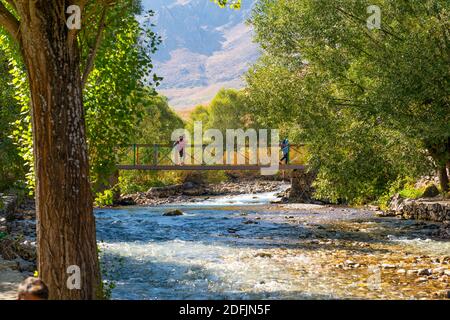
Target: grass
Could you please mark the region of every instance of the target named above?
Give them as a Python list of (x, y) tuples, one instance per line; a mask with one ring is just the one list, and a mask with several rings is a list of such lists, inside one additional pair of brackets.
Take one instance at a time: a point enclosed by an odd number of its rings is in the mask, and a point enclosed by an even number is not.
[(399, 191), (399, 195), (404, 198), (412, 199), (416, 199), (421, 197), (423, 194), (425, 190), (425, 188), (416, 189), (416, 188), (409, 186), (405, 186), (407, 187)]

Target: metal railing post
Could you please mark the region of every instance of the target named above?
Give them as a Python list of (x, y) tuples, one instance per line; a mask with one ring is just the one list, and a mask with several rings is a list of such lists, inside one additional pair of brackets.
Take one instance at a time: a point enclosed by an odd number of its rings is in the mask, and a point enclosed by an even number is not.
[(139, 157), (140, 159), (139, 152), (139, 145), (137, 145), (136, 148), (136, 165), (139, 165), (140, 164), (140, 160)]
[(158, 154), (159, 156), (158, 149), (158, 145), (156, 144), (154, 144), (154, 158), (153, 165), (156, 166), (158, 165)]

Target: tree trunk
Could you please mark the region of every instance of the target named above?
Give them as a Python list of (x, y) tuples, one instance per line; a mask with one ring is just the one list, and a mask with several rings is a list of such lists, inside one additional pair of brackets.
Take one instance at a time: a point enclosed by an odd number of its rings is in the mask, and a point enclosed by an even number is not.
[(449, 183), (450, 183), (447, 170), (447, 166), (445, 165), (438, 167), (438, 175), (441, 189), (443, 193), (447, 193), (450, 189)]
[[(100, 297), (101, 285), (96, 243), (96, 233), (89, 177), (89, 171), (85, 129), (85, 122), (80, 73), (80, 53), (65, 23), (66, 1), (37, 1), (32, 5), (26, 1), (18, 2), (18, 11), (21, 17), (21, 47), (29, 78), (31, 92), (36, 183), (38, 266), (39, 276), (48, 285), (50, 292), (50, 299), (94, 299)], [(70, 266), (78, 266), (80, 270), (80, 288), (67, 285), (69, 277), (73, 279), (68, 271)]]
[(437, 143), (436, 141), (432, 142), (425, 143), (428, 151), (430, 155), (434, 161), (437, 168), (437, 174), (442, 192), (445, 193), (450, 192), (449, 177), (450, 172), (446, 169), (450, 169), (450, 137), (449, 137), (442, 140)]

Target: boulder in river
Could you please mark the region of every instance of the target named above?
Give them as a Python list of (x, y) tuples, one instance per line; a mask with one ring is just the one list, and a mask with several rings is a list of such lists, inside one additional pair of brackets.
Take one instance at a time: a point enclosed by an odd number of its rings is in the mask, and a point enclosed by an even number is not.
[(177, 209), (175, 210), (169, 211), (163, 214), (163, 216), (181, 216), (185, 214), (181, 211), (182, 210)]
[(16, 195), (6, 195), (0, 194), (0, 216), (4, 216), (8, 222), (14, 220), (14, 216), (16, 209), (18, 205), (18, 199)]

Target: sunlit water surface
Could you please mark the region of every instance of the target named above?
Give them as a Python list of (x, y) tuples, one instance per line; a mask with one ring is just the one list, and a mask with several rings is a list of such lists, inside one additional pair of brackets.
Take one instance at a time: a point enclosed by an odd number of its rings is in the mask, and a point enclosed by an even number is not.
[[(440, 256), (450, 253), (450, 246), (448, 242), (429, 239), (422, 229), (415, 228), (416, 222), (374, 217), (373, 213), (354, 209), (307, 206), (302, 210), (287, 210), (275, 209), (266, 205), (276, 197), (274, 193), (211, 198), (200, 202), (158, 207), (134, 207), (96, 210), (97, 226), (104, 268), (104, 278), (115, 282), (112, 299), (318, 299), (341, 298), (412, 298), (429, 297), (432, 291), (441, 289), (440, 283), (427, 284), (425, 288), (415, 289), (413, 280), (402, 279), (389, 270), (381, 271), (381, 288), (374, 289), (369, 285), (372, 274), (367, 267), (384, 263), (394, 263), (407, 266), (418, 255)], [(365, 267), (353, 270), (341, 270), (335, 266), (349, 259), (355, 260)], [(186, 215), (175, 217), (167, 217), (162, 214), (171, 209), (181, 209)]]

